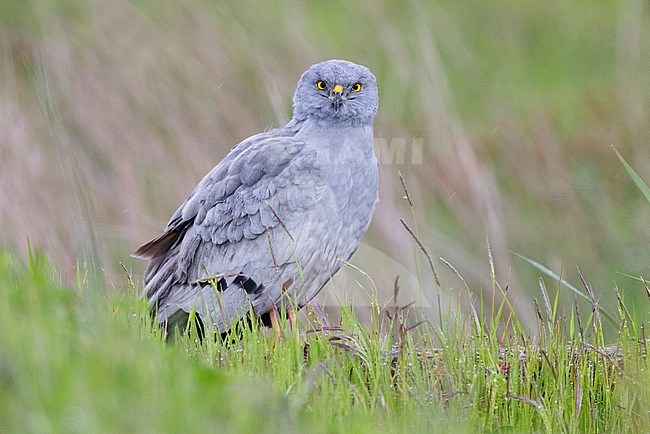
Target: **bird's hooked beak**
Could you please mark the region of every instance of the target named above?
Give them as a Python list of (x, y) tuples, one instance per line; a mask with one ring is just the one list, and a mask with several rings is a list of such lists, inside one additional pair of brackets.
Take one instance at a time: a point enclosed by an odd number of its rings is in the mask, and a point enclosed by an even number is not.
[(334, 107), (335, 110), (337, 110), (341, 107), (343, 100), (343, 89), (342, 85), (338, 84), (336, 84), (333, 89), (330, 98)]

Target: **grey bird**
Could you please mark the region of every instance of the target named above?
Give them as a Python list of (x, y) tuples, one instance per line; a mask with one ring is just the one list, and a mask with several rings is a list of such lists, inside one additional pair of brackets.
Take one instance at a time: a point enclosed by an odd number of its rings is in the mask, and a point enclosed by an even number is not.
[(378, 198), (378, 166), (373, 147), (373, 122), (378, 106), (378, 91), (375, 77), (368, 68), (343, 60), (329, 60), (312, 66), (300, 78), (293, 100), (293, 118), (286, 126), (255, 135), (236, 145), (219, 164), (210, 171), (173, 215), (163, 233), (139, 248), (132, 256), (150, 260), (144, 275), (144, 293), (160, 324), (170, 326), (173, 318), (195, 312), (201, 326), (222, 334), (228, 332), (235, 322), (250, 314), (260, 318), (267, 325), (278, 310), (290, 311), (301, 308), (311, 300), (357, 249), (369, 226)]

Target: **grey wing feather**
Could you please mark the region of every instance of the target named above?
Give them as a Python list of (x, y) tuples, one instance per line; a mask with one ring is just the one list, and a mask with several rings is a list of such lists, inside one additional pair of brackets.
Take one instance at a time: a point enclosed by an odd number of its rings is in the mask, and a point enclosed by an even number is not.
[[(159, 266), (163, 256), (182, 238), (188, 226), (194, 222), (201, 223), (212, 208), (217, 207), (224, 198), (233, 193), (239, 185), (251, 185), (264, 174), (259, 170), (242, 170), (242, 162), (247, 159), (239, 159), (239, 163), (232, 165), (244, 151), (266, 144), (277, 136), (272, 134), (280, 129), (272, 132), (255, 135), (235, 146), (231, 151), (212, 171), (208, 173), (196, 187), (185, 202), (173, 214), (164, 232), (159, 236), (139, 247), (132, 255), (133, 257), (151, 260), (145, 273), (145, 284), (149, 281)], [(213, 212), (226, 211), (222, 208)], [(285, 140), (281, 135), (278, 140)]]
[[(172, 217), (164, 233), (137, 250), (134, 255), (152, 260), (145, 273), (146, 295), (152, 303), (158, 307), (159, 318), (167, 317), (179, 309), (188, 310), (195, 308), (204, 314), (213, 316), (213, 322), (221, 328), (226, 327), (240, 315), (247, 297), (252, 304), (263, 312), (281, 296), (280, 285), (273, 284), (296, 275), (296, 240), (291, 233), (291, 229), (303, 226), (304, 212), (319, 213), (331, 197), (320, 174), (317, 152), (294, 138), (265, 133), (253, 137), (239, 145), (199, 183), (192, 194)], [(196, 283), (212, 274), (225, 276), (219, 295), (208, 285)], [(261, 289), (274, 287), (272, 294)], [(224, 311), (214, 312), (215, 304)]]

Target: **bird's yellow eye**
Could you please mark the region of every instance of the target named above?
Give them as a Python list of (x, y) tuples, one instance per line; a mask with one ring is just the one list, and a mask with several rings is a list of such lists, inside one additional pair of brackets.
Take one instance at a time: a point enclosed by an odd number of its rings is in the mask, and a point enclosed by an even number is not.
[(360, 83), (356, 83), (351, 86), (352, 93), (353, 92), (360, 92), (362, 88), (362, 84)]
[(326, 83), (322, 80), (318, 80), (316, 83), (316, 85), (317, 89), (321, 90), (325, 90), (327, 88)]

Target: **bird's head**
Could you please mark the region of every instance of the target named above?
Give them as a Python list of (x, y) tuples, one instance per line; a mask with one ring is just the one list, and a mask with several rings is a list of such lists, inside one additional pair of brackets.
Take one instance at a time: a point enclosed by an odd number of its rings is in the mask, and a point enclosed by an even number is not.
[(378, 108), (378, 91), (375, 77), (368, 68), (345, 60), (329, 60), (312, 66), (303, 74), (298, 84), (294, 97), (294, 119), (301, 120), (310, 119), (325, 125), (371, 125)]

